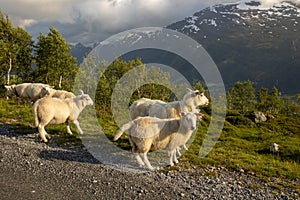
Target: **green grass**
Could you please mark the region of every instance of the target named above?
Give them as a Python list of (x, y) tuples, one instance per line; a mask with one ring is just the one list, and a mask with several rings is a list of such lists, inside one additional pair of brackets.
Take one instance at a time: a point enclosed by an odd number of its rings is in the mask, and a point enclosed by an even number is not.
[[(4, 98), (0, 98), (0, 119), (1, 123), (10, 125), (15, 133), (24, 135), (38, 133), (37, 128), (34, 127), (34, 119), (32, 109), (32, 105), (30, 104), (16, 103), (12, 100), (7, 100)], [(65, 124), (55, 125), (50, 124), (45, 128), (47, 132), (52, 136), (54, 142), (58, 144), (63, 146), (67, 144), (82, 145), (77, 133), (74, 125), (71, 123), (71, 129), (74, 135), (68, 135), (66, 132), (66, 128)]]
[[(180, 165), (187, 166), (191, 164), (203, 167), (209, 166), (222, 167), (233, 170), (238, 170), (243, 169), (246, 173), (250, 172), (256, 176), (267, 182), (269, 177), (276, 177), (292, 181), (288, 186), (295, 188), (299, 193), (300, 187), (292, 182), (300, 179), (300, 118), (290, 118), (283, 116), (277, 116), (273, 119), (258, 125), (254, 123), (248, 118), (235, 112), (231, 115), (230, 111), (227, 117), (231, 123), (226, 121), (223, 131), (218, 141), (212, 150), (205, 158), (200, 158), (198, 154), (207, 131), (210, 119), (207, 115), (200, 124), (195, 139), (189, 148), (180, 159)], [(34, 121), (30, 104), (25, 105), (17, 104), (12, 101), (8, 101), (0, 97), (0, 118), (2, 123), (8, 124), (12, 125), (17, 132), (21, 134), (35, 133), (38, 131), (33, 127)], [(82, 145), (77, 134), (70, 136), (66, 135), (65, 124), (60, 125), (48, 125), (45, 130), (50, 134), (55, 136), (55, 142), (61, 145), (70, 143), (76, 145)], [(112, 140), (113, 137), (118, 128), (111, 116), (102, 113), (99, 117), (98, 121), (108, 138)], [(281, 145), (279, 156), (273, 155), (269, 152), (269, 145), (274, 142)], [(123, 149), (130, 150), (130, 146), (126, 136), (114, 143)], [(275, 189), (281, 188), (286, 185), (274, 185)], [(72, 130), (76, 133), (75, 129), (72, 125)], [(245, 124), (240, 123), (245, 121)], [(254, 188), (258, 186), (253, 185)]]

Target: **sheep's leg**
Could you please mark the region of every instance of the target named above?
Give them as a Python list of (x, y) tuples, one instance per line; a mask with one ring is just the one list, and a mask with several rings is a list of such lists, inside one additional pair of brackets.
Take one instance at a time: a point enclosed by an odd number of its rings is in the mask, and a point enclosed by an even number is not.
[(70, 128), (70, 126), (69, 121), (66, 121), (66, 125), (67, 133), (71, 135), (73, 134)]
[(188, 150), (188, 149), (185, 144), (182, 146), (184, 150)]
[(170, 151), (170, 166), (174, 166), (174, 162), (177, 163), (178, 163), (177, 156), (176, 158), (177, 148), (173, 149), (175, 150)]
[(174, 166), (173, 159), (173, 151), (169, 151), (168, 153), (170, 157), (170, 166)]
[(135, 153), (135, 156), (139, 165), (140, 166), (144, 166), (145, 164), (139, 154), (140, 153)]
[(177, 165), (178, 162), (176, 154), (176, 149), (174, 149), (173, 152), (173, 160)]
[(155, 170), (155, 168), (153, 168), (149, 161), (147, 157), (147, 153), (143, 153), (143, 156), (144, 162), (149, 169), (151, 170)]
[(39, 136), (40, 136), (42, 140), (46, 143), (48, 142), (47, 138), (44, 136), (48, 135), (46, 131), (45, 130), (43, 125), (39, 124), (38, 127)]
[(79, 134), (83, 134), (83, 132), (79, 124), (79, 121), (78, 120), (74, 120), (74, 123), (76, 127)]
[(47, 139), (51, 139), (51, 137), (47, 132), (45, 135)]
[(182, 149), (179, 147), (178, 148), (177, 146), (176, 151), (179, 157), (180, 156), (181, 156), (180, 150)]

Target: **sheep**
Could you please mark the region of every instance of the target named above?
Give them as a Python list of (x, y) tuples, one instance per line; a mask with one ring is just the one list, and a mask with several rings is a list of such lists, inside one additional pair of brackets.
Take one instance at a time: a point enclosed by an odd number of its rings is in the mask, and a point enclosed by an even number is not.
[(6, 86), (5, 85), (6, 91), (7, 89), (6, 94), (7, 98), (17, 97), (18, 98), (24, 99), (28, 99), (33, 102), (45, 96), (50, 94), (50, 89), (51, 91), (52, 86), (46, 84), (40, 83), (23, 83), (21, 84)]
[(270, 152), (273, 154), (277, 153), (277, 155), (279, 155), (279, 151), (280, 145), (279, 145), (276, 143), (272, 143), (270, 146)]
[(71, 92), (70, 92), (63, 90), (59, 90), (51, 89), (50, 92), (49, 96), (53, 98), (65, 99), (68, 98), (73, 98), (76, 96)]
[(130, 107), (130, 116), (132, 120), (140, 116), (148, 116), (157, 117), (162, 119), (171, 118), (179, 118), (181, 112), (186, 112), (188, 111), (196, 113), (195, 112), (199, 111), (195, 108), (201, 105), (208, 105), (209, 101), (207, 97), (205, 96), (203, 90), (201, 93), (197, 90), (194, 91), (190, 89), (189, 89), (188, 93), (184, 95), (182, 101), (176, 101), (168, 103), (165, 102), (160, 100), (153, 100), (146, 98), (142, 98), (138, 100), (134, 101)]
[[(181, 112), (185, 112), (189, 111), (195, 113), (200, 113), (199, 109), (196, 108), (201, 105), (208, 105), (209, 101), (207, 97), (205, 96), (203, 90), (201, 93), (197, 90), (194, 91), (188, 88), (188, 93), (186, 93), (181, 101), (176, 101), (169, 103), (159, 100), (153, 100), (145, 98), (142, 98), (134, 102), (130, 107), (130, 115), (131, 119), (135, 119), (139, 116), (150, 116), (159, 118), (164, 119), (169, 118), (179, 118)], [(181, 156), (180, 147), (178, 147), (177, 152), (179, 156)], [(187, 150), (186, 144), (183, 144), (183, 149)]]
[(82, 130), (77, 119), (79, 115), (84, 108), (89, 105), (93, 105), (93, 101), (88, 94), (84, 94), (81, 90), (81, 95), (72, 98), (68, 98), (63, 100), (57, 98), (45, 97), (35, 102), (33, 106), (33, 112), (35, 121), (35, 125), (38, 129), (39, 135), (44, 142), (48, 142), (46, 136), (50, 138), (44, 128), (49, 123), (53, 124), (57, 124), (66, 123), (67, 133), (73, 135), (70, 129), (69, 122), (73, 122), (76, 126), (77, 130), (79, 134), (83, 134)]
[[(132, 152), (134, 153), (138, 163), (142, 166), (146, 164), (149, 170), (153, 170), (155, 169), (150, 163), (146, 154), (150, 151), (158, 150), (163, 149), (167, 147), (169, 151), (173, 153), (174, 148), (176, 149), (178, 146), (187, 141), (191, 134), (196, 128), (196, 124), (197, 116), (193, 113), (185, 113), (185, 112), (181, 114), (181, 118), (171, 119), (162, 119), (148, 116), (144, 117), (139, 117), (121, 126), (114, 137), (114, 141), (118, 140), (126, 130), (128, 134), (129, 141), (132, 147)], [(176, 163), (177, 161), (176, 155), (172, 154), (173, 156), (170, 160), (170, 165), (173, 165), (173, 158)], [(139, 156), (142, 155), (143, 159)]]

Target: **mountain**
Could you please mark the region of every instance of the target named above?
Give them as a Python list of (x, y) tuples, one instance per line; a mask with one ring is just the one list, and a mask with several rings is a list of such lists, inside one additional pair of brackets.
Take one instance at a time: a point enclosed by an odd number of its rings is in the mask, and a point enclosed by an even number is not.
[(70, 45), (71, 49), (71, 55), (76, 58), (77, 58), (77, 64), (80, 65), (82, 63), (83, 59), (92, 49), (92, 47), (88, 47), (80, 43), (78, 43), (74, 45)]
[[(300, 6), (290, 2), (282, 2), (268, 6), (255, 1), (241, 1), (237, 3), (219, 4), (202, 10), (182, 20), (167, 26), (166, 28), (178, 31), (191, 37), (203, 46), (215, 62), (221, 74), (226, 87), (232, 87), (235, 82), (251, 80), (256, 88), (267, 87), (270, 89), (275, 86), (279, 89), (281, 93), (291, 95), (300, 93), (299, 81), (300, 67)], [(182, 74), (190, 79), (195, 80), (202, 79), (187, 61), (168, 52), (155, 49), (140, 49), (140, 50), (127, 53), (120, 58), (126, 60), (131, 60), (139, 57), (145, 63), (151, 63), (154, 59), (158, 63), (173, 67)], [(160, 31), (155, 31), (150, 34), (146, 31), (145, 33), (130, 33), (125, 37), (121, 38), (120, 43), (128, 43), (128, 48), (132, 44), (138, 42), (142, 43), (159, 37)], [(72, 55), (78, 58), (79, 64), (82, 61), (82, 57), (92, 49), (78, 44), (72, 48)]]
[(167, 26), (167, 28), (179, 31), (189, 36), (199, 42), (206, 49), (217, 65), (226, 85), (231, 87), (236, 81), (252, 80), (257, 88), (264, 87), (272, 88), (274, 86), (278, 87), (281, 92), (289, 94), (300, 93), (299, 83), (300, 65), (300, 7), (290, 2), (282, 2), (269, 7), (255, 1), (248, 2), (242, 1), (238, 3), (224, 4), (219, 4), (209, 8), (204, 9), (185, 19)]

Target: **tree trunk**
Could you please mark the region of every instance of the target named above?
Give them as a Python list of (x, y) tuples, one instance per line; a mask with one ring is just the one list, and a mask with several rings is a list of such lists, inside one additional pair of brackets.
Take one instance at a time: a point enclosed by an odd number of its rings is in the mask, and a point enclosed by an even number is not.
[(62, 75), (60, 75), (59, 84), (59, 88), (61, 88), (62, 83), (62, 79), (63, 79)]
[(12, 68), (12, 59), (10, 55), (9, 62), (9, 68), (7, 72), (7, 83), (5, 84), (10, 85), (10, 75)]

